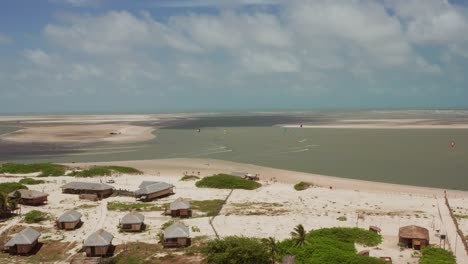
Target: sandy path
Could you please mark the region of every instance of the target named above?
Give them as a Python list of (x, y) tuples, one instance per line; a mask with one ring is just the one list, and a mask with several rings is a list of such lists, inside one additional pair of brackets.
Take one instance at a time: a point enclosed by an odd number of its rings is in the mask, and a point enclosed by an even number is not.
[(107, 200), (102, 200), (100, 203), (100, 214), (99, 219), (93, 231), (93, 232), (97, 231), (95, 230), (104, 229), (104, 224), (106, 220), (108, 211), (107, 208), (107, 204), (108, 204)]

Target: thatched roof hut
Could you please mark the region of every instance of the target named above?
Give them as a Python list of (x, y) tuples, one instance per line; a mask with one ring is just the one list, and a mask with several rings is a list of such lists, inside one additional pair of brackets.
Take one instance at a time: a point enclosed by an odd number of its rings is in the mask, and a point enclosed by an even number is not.
[(140, 231), (143, 229), (144, 225), (144, 218), (145, 218), (143, 214), (133, 211), (124, 216), (121, 220), (120, 223), (120, 227), (122, 231)]
[(63, 229), (70, 230), (75, 229), (81, 222), (81, 218), (82, 214), (77, 211), (73, 210), (66, 212), (59, 217), (56, 222), (59, 229)]
[(16, 191), (9, 193), (8, 196), (11, 199), (16, 199), (16, 193), (17, 191), (20, 195), (18, 202), (21, 204), (30, 205), (41, 205), (47, 202), (47, 198), (49, 194), (43, 192), (32, 190), (24, 189), (20, 189)]
[(429, 244), (429, 233), (428, 229), (419, 226), (413, 225), (409, 225), (411, 226), (405, 226), (400, 228), (399, 231), (399, 243), (404, 246), (406, 247), (413, 248), (418, 250), (425, 246)]
[(149, 181), (144, 181), (139, 185), (139, 189), (135, 191), (135, 195), (137, 199), (144, 201), (148, 201), (159, 197), (175, 193), (173, 191), (174, 186), (171, 184), (163, 182)]
[(27, 227), (17, 234), (12, 238), (4, 245), (7, 250), (12, 254), (29, 254), (34, 248), (38, 244), (38, 240), (41, 234), (32, 227)]
[(189, 227), (184, 224), (180, 222), (176, 222), (164, 230), (164, 247), (180, 247), (189, 246), (191, 243)]

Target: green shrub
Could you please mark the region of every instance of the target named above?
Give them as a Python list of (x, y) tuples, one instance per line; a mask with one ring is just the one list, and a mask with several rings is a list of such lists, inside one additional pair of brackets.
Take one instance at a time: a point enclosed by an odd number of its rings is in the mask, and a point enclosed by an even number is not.
[(200, 179), (200, 177), (193, 175), (187, 175), (183, 176), (180, 180), (181, 181), (187, 181), (196, 180)]
[(261, 239), (238, 236), (231, 236), (220, 239), (209, 240), (202, 249), (202, 253), (206, 258), (206, 262), (214, 264), (237, 263), (245, 263), (268, 264), (272, 263), (267, 246), (259, 240)]
[(61, 176), (65, 175), (65, 172), (67, 168), (66, 166), (62, 165), (47, 163), (38, 163), (24, 164), (9, 163), (3, 164), (0, 168), (0, 172), (15, 174), (26, 174), (30, 173), (41, 172), (40, 177), (55, 176)]
[(441, 248), (427, 247), (426, 247), (422, 249), (422, 256), (420, 260), (420, 264), (456, 264), (456, 259), (452, 252), (446, 250)]
[(45, 183), (45, 181), (43, 180), (38, 180), (31, 178), (24, 178), (19, 181), (20, 184), (33, 185), (35, 185)]
[(354, 243), (366, 246), (375, 246), (381, 243), (382, 239), (380, 235), (363, 229), (355, 228), (325, 228), (308, 232), (306, 235), (306, 242), (302, 246), (298, 247), (293, 239), (287, 239), (278, 243), (277, 247), (279, 252), (277, 260), (281, 260), (284, 255), (292, 255), (296, 256), (296, 264), (309, 263), (315, 264), (322, 263), (339, 264), (343, 263), (358, 264), (384, 264), (385, 262), (376, 258), (358, 255)]
[(222, 189), (241, 189), (252, 190), (261, 187), (260, 183), (253, 181), (244, 179), (239, 177), (223, 174), (219, 174), (213, 176), (205, 177), (199, 181), (195, 182), (197, 187), (213, 188)]
[(103, 176), (110, 176), (116, 173), (135, 174), (141, 174), (142, 172), (134, 168), (129, 167), (117, 166), (97, 166), (85, 170), (79, 171), (74, 171), (68, 174), (70, 176), (84, 177)]
[(28, 189), (26, 186), (20, 183), (14, 182), (6, 182), (4, 183), (0, 183), (0, 192), (7, 194), (15, 191), (21, 189)]
[(310, 185), (312, 184), (308, 183), (302, 181), (294, 185), (294, 189), (298, 191), (301, 191), (306, 189), (310, 187)]
[(339, 220), (337, 221), (347, 221), (347, 217), (345, 216), (341, 216), (335, 219)]
[(41, 221), (45, 219), (46, 214), (40, 211), (36, 210), (33, 210), (25, 214), (25, 219), (26, 223), (32, 224), (30, 223), (36, 223)]

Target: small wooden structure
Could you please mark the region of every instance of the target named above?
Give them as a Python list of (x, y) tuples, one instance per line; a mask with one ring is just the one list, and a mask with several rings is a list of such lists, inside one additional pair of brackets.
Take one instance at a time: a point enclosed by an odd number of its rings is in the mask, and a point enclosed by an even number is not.
[(112, 245), (113, 235), (106, 231), (102, 229), (99, 229), (88, 237), (84, 242), (83, 246), (83, 250), (86, 252), (86, 256), (88, 257), (92, 257), (105, 256), (109, 255)]
[(182, 198), (179, 198), (170, 204), (170, 209), (169, 207), (170, 213), (170, 215), (173, 217), (180, 217), (182, 218), (187, 217), (191, 217), (192, 215), (192, 211), (190, 207), (190, 201), (187, 200)]
[(419, 250), (428, 245), (429, 245), (429, 233), (428, 229), (419, 226), (413, 225), (409, 225), (411, 226), (405, 226), (400, 228), (399, 231), (399, 244), (407, 248), (412, 248), (416, 250)]
[(187, 226), (180, 222), (176, 222), (164, 230), (164, 237), (163, 246), (166, 247), (186, 247), (191, 245), (191, 241), (190, 234), (188, 226)]
[(80, 194), (80, 199), (87, 199), (91, 200), (102, 199), (110, 196), (113, 192), (114, 187), (110, 185), (102, 183), (82, 182), (71, 182), (61, 186), (62, 193), (73, 194)]
[(379, 227), (375, 226), (369, 226), (369, 231), (371, 231), (375, 233), (379, 234), (381, 233), (381, 229)]
[(30, 254), (37, 245), (38, 244), (38, 240), (41, 234), (32, 227), (27, 227), (17, 234), (4, 245), (4, 249), (8, 251), (11, 254)]
[(81, 222), (81, 218), (82, 214), (77, 211), (73, 210), (64, 213), (56, 220), (56, 224), (58, 229), (71, 230), (72, 230), (78, 227)]
[(143, 230), (144, 224), (144, 216), (143, 214), (132, 211), (123, 217), (120, 222), (120, 228), (122, 231), (133, 232), (138, 232)]
[[(46, 203), (48, 199), (49, 194), (38, 191), (25, 189), (19, 189), (18, 191), (12, 192), (8, 194), (9, 199), (19, 199), (16, 201), (20, 204), (27, 205), (34, 205), (32, 206), (42, 205)], [(20, 197), (16, 197), (16, 192), (18, 192)]]
[(171, 184), (163, 182), (149, 181), (143, 181), (140, 185), (138, 190), (136, 191), (135, 192), (135, 196), (137, 200), (144, 201), (150, 201), (156, 198), (172, 194), (174, 193), (173, 188), (175, 187)]

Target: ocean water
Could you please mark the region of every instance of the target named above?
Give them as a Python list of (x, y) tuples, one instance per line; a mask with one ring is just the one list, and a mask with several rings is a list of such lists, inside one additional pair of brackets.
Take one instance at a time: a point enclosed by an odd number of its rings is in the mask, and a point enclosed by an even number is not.
[[(200, 132), (195, 129), (160, 129), (155, 132), (157, 138), (149, 142), (120, 145), (100, 144), (82, 149), (76, 153), (61, 155), (45, 155), (27, 158), (30, 161), (75, 162), (111, 161), (184, 157), (193, 158), (211, 158), (259, 165), (284, 169), (366, 180), (442, 188), (468, 190), (468, 130), (458, 129), (352, 129), (257, 127), (247, 127), (237, 126), (233, 127), (202, 128)], [(455, 141), (455, 148), (451, 148), (450, 143)]]
[(15, 131), (19, 129), (18, 128), (9, 126), (0, 126), (0, 135), (3, 134), (10, 133)]

